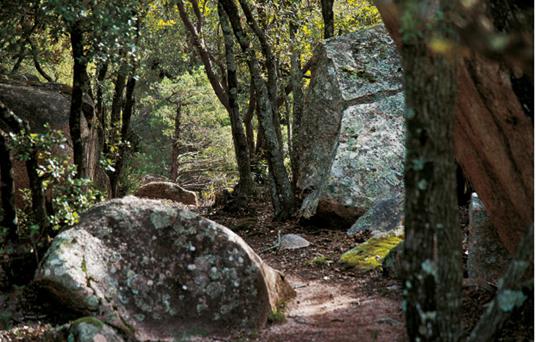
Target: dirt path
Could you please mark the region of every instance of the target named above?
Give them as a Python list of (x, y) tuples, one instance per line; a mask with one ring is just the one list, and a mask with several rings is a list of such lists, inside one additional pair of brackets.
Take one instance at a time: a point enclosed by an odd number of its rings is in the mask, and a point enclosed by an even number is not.
[[(270, 266), (283, 272), (298, 294), (287, 306), (285, 322), (271, 324), (252, 341), (286, 342), (375, 341), (405, 341), (405, 331), (401, 306), (401, 292), (398, 282), (392, 279), (387, 279), (377, 272), (362, 272), (351, 269), (344, 269), (337, 262), (341, 254), (355, 245), (359, 237), (351, 238), (346, 235), (344, 230), (333, 227), (307, 227), (294, 222), (273, 222), (269, 206), (258, 206), (256, 216), (239, 218), (220, 212), (206, 215), (213, 220), (231, 228), (245, 240)], [(279, 235), (286, 233), (298, 234), (312, 242), (310, 246), (302, 249), (282, 251), (271, 247)], [(320, 256), (324, 261), (320, 263), (312, 262)]]
[(297, 292), (297, 297), (289, 304), (286, 323), (272, 325), (260, 335), (260, 341), (319, 341), (403, 341), (404, 329), (399, 307), (400, 303), (396, 300), (376, 295), (368, 296), (356, 291), (348, 290), (345, 286), (329, 284), (329, 281), (307, 281), (294, 277), (288, 279)]

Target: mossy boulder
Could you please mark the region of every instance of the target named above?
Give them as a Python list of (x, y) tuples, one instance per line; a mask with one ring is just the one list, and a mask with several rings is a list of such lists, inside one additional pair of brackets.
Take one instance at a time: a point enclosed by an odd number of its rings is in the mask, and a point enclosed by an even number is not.
[(390, 251), (398, 245), (402, 241), (401, 237), (394, 235), (385, 236), (372, 238), (360, 244), (346, 252), (341, 256), (339, 262), (344, 265), (350, 267), (356, 267), (362, 270), (366, 270), (381, 269), (383, 259), (388, 255)]
[(165, 340), (192, 335), (207, 334), (226, 334), (232, 329), (254, 331), (264, 326), (270, 313), (277, 308), (277, 303), (293, 297), (293, 290), (280, 273), (267, 266), (242, 239), (227, 228), (187, 210), (184, 205), (168, 201), (148, 200), (131, 196), (100, 204), (82, 215), (80, 224), (58, 235), (47, 252), (36, 274), (35, 281), (51, 293), (66, 307), (96, 317), (138, 340)]

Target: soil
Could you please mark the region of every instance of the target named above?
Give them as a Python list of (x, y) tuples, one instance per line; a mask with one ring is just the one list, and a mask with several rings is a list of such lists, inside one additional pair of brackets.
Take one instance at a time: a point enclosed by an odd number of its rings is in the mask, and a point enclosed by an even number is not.
[[(199, 341), (271, 341), (275, 342), (314, 341), (324, 342), (337, 341), (406, 341), (405, 328), (402, 307), (402, 291), (398, 280), (384, 277), (379, 270), (365, 272), (345, 268), (337, 262), (342, 253), (370, 237), (365, 233), (351, 238), (339, 227), (324, 223), (317, 226), (296, 221), (276, 222), (272, 220), (273, 214), (269, 203), (259, 202), (249, 212), (239, 214), (226, 212), (220, 208), (204, 207), (199, 210), (201, 214), (230, 228), (242, 237), (270, 266), (283, 272), (298, 295), (284, 307), (285, 316), (274, 316), (268, 327), (254, 335), (236, 335), (214, 338), (200, 338)], [(51, 328), (79, 317), (56, 306), (48, 296), (29, 284), (16, 287), (7, 292), (0, 292), (0, 341), (43, 341)], [(496, 341), (531, 341), (533, 337), (533, 302), (532, 297), (527, 304), (512, 316), (498, 336)], [(467, 283), (464, 289), (464, 307), (462, 319), (467, 333), (476, 322), (485, 308), (484, 306), (494, 295), (495, 288), (491, 286), (479, 287)], [(293, 250), (278, 250), (276, 243), (279, 236), (286, 233), (299, 234), (311, 243), (307, 248)], [(20, 270), (25, 273), (34, 270)]]

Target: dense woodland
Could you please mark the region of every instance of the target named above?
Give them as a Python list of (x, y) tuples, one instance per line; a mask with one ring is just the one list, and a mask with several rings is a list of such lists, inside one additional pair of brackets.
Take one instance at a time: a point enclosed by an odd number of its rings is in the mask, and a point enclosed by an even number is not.
[(520, 341), (533, 340), (534, 94), (534, 7), (532, 2), (497, 0), (114, 0), (5, 0), (0, 9), (0, 341)]

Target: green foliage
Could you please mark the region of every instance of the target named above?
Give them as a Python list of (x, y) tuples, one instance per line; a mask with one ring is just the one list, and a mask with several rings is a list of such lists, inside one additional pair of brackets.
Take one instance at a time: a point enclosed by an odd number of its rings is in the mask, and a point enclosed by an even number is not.
[[(38, 173), (43, 185), (43, 190), (51, 196), (52, 206), (52, 213), (49, 213), (49, 222), (52, 228), (56, 230), (78, 223), (80, 213), (102, 200), (102, 194), (92, 185), (90, 179), (76, 178), (76, 166), (70, 161), (67, 151), (67, 142), (61, 131), (53, 130), (46, 124), (45, 133), (17, 134), (10, 134), (10, 144), (15, 153), (15, 157), (23, 162), (29, 159), (32, 150), (37, 150)], [(19, 233), (31, 237), (37, 237), (41, 232), (41, 228), (35, 224), (31, 215), (31, 194), (29, 189), (22, 189), (24, 207), (18, 209), (19, 227)]]

